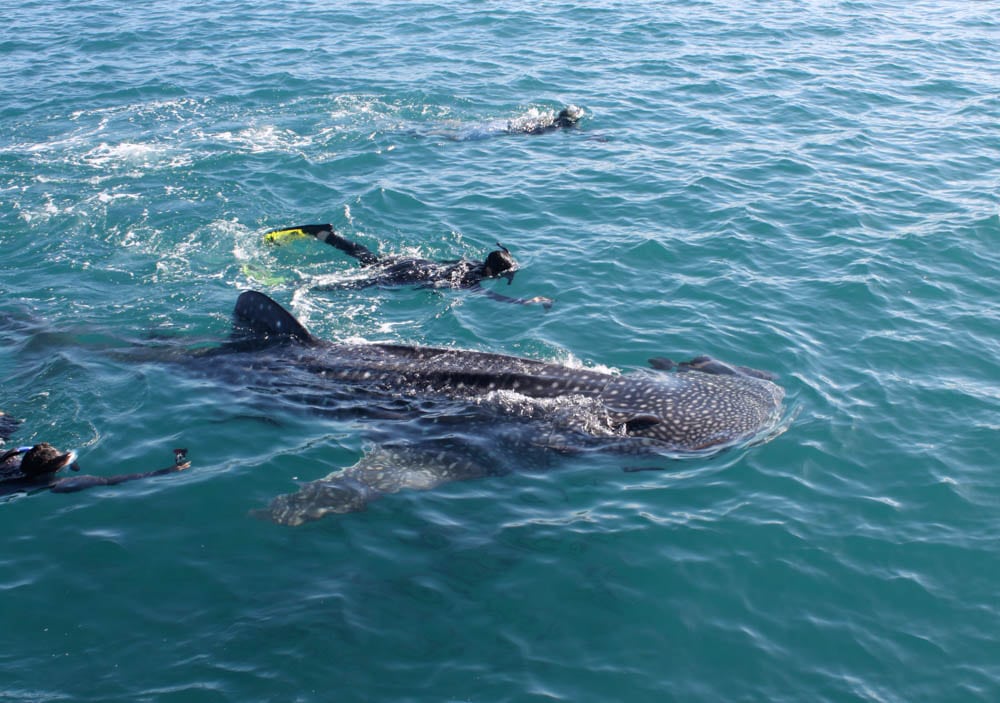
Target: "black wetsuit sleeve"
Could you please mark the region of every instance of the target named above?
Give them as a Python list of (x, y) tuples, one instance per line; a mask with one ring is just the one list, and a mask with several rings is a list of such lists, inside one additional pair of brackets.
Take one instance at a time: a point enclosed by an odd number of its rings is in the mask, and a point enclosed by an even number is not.
[(57, 479), (51, 486), (52, 493), (65, 493), (81, 491), (93, 487), (115, 485), (130, 481), (173, 473), (189, 468), (191, 463), (186, 459), (186, 453), (178, 453), (178, 459), (174, 465), (153, 471), (124, 474), (105, 477), (87, 475), (70, 477)]
[(379, 257), (363, 245), (351, 241), (334, 232), (331, 227), (331, 230), (318, 233), (313, 235), (319, 240), (343, 252), (356, 259), (363, 265), (371, 265), (379, 262)]

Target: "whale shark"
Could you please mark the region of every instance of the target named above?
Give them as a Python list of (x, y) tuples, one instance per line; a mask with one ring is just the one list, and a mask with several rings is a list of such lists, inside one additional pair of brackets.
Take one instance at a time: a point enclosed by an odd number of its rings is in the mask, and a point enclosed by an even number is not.
[(598, 451), (633, 455), (650, 454), (675, 458), (709, 455), (740, 444), (768, 440), (780, 421), (785, 392), (768, 374), (702, 357), (679, 364), (660, 358), (651, 360), (651, 369), (624, 374), (482, 351), (381, 343), (344, 343), (321, 340), (310, 333), (290, 312), (261, 292), (245, 291), (235, 303), (233, 332), (226, 342), (197, 354), (199, 368), (213, 365), (239, 385), (330, 415), (373, 421), (370, 436), (374, 446), (356, 464), (300, 486), (297, 492), (279, 496), (255, 515), (286, 525), (298, 525), (330, 514), (363, 511), (373, 500), (404, 490), (426, 490), (447, 482), (502, 474), (554, 455)]

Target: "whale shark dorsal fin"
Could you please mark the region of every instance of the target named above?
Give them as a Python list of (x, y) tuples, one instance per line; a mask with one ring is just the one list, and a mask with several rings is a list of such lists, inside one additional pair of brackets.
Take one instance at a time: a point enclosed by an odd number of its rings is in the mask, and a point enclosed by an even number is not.
[(247, 331), (255, 336), (265, 339), (293, 339), (303, 344), (312, 345), (318, 342), (292, 314), (268, 296), (257, 291), (246, 291), (239, 296), (234, 311), (234, 324), (243, 332)]
[(647, 360), (652, 369), (667, 371), (673, 370), (677, 367), (677, 363), (670, 359), (665, 357), (654, 357)]

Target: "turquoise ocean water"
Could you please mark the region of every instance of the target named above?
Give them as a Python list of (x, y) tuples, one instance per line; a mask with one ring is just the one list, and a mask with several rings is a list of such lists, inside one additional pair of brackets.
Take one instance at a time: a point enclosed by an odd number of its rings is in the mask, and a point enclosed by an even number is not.
[[(70, 495), (40, 493), (0, 498), (0, 701), (994, 701), (1000, 699), (1000, 334), (998, 185), (1000, 181), (1000, 7), (995, 3), (878, 1), (481, 3), (165, 2), (5, 2), (0, 40), (0, 344), (0, 408), (26, 420), (13, 441), (77, 448), (85, 471), (105, 475), (169, 464), (171, 447), (188, 446), (194, 466), (182, 474)], [(266, 291), (325, 338), (458, 346), (631, 372), (654, 356), (711, 356), (778, 373), (788, 393), (789, 430), (768, 444), (627, 474), (616, 457), (561, 458), (553, 471), (531, 471), (381, 499), (366, 511), (287, 529), (248, 516), (272, 497), (358, 460), (373, 441), (355, 423), (318, 418), (277, 397), (261, 398), (163, 364), (127, 362), (113, 351), (153, 335), (198, 347), (225, 336), (236, 294), (250, 286)], [(310, 291), (310, 283), (351, 275), (347, 257), (308, 241), (272, 250), (260, 242), (269, 227), (324, 221), (381, 252), (480, 257), (500, 239), (522, 264), (507, 294), (556, 298), (551, 312), (451, 290)], [(496, 126), (569, 103), (586, 109), (581, 130), (536, 136), (497, 135)]]

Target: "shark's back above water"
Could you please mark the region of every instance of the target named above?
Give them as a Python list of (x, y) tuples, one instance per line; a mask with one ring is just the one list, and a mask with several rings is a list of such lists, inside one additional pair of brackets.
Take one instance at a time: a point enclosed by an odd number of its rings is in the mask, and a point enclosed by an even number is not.
[[(248, 291), (239, 296), (234, 313), (235, 329), (228, 351), (245, 354), (247, 369), (268, 369), (268, 375), (295, 375), (294, 391), (351, 399), (353, 403), (390, 398), (412, 403), (411, 414), (427, 412), (426, 403), (437, 400), (481, 404), (495, 398), (523, 397), (528, 405), (556, 400), (587, 407), (585, 413), (546, 433), (531, 432), (533, 445), (548, 443), (562, 449), (576, 437), (592, 448), (595, 442), (612, 451), (676, 454), (711, 452), (766, 436), (780, 420), (784, 390), (762, 372), (727, 365), (704, 357), (679, 365), (652, 360), (654, 369), (622, 375), (487, 352), (390, 344), (344, 344), (325, 342), (313, 336), (293, 315), (263, 293)], [(374, 469), (370, 458), (309, 485), (297, 494), (276, 499), (270, 517), (292, 525), (331, 512), (352, 512), (386, 490), (384, 486), (425, 488), (445, 480), (491, 474), (489, 467), (470, 468), (476, 463), (463, 455), (434, 472), (427, 462), (414, 459), (420, 448), (407, 445), (406, 451), (382, 452)], [(521, 423), (530, 414), (521, 403), (507, 414), (497, 400), (496, 422)], [(412, 481), (400, 471), (385, 473), (384, 466), (394, 459), (421, 468)], [(554, 424), (544, 410), (537, 414), (537, 424)], [(376, 486), (371, 476), (382, 476)]]
[(323, 342), (312, 335), (286, 310), (262, 293), (248, 291), (239, 296), (234, 315), (257, 343), (292, 344), (307, 350), (300, 361), (313, 367), (325, 381), (367, 385), (404, 395), (457, 398), (478, 397), (495, 391), (509, 391), (532, 399), (576, 396), (596, 400), (605, 411), (609, 425), (629, 437), (645, 439), (674, 451), (698, 451), (747, 439), (767, 428), (779, 416), (784, 390), (769, 379), (738, 371), (717, 361), (711, 371), (659, 372), (619, 375), (499, 354), (453, 349), (387, 344), (339, 344)]

